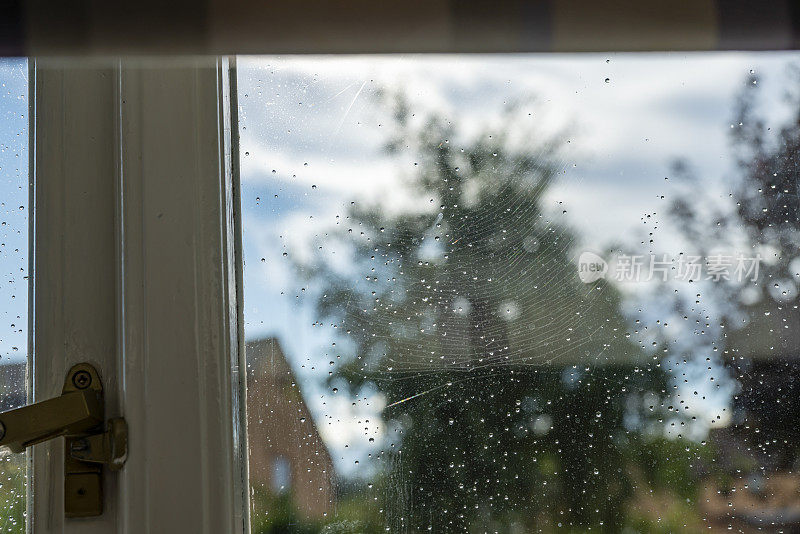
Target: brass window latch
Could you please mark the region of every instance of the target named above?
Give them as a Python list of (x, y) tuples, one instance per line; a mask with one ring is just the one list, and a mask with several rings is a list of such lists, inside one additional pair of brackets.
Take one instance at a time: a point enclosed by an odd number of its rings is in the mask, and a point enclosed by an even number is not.
[(72, 367), (68, 373), (60, 396), (19, 408), (0, 413), (0, 446), (8, 447), (12, 452), (22, 452), (29, 446), (61, 436), (65, 436), (64, 475), (64, 504), (66, 517), (85, 517), (101, 515), (103, 507), (102, 466), (106, 465), (111, 470), (121, 470), (127, 457), (127, 426), (124, 418), (111, 418), (105, 426), (103, 390), (99, 375), (94, 367), (86, 362)]

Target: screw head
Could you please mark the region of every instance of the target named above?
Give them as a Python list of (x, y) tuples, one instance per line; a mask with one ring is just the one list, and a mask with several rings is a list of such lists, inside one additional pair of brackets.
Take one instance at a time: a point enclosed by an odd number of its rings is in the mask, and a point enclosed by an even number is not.
[(80, 370), (75, 373), (72, 378), (73, 385), (79, 389), (85, 389), (89, 387), (92, 381), (90, 373), (84, 370)]

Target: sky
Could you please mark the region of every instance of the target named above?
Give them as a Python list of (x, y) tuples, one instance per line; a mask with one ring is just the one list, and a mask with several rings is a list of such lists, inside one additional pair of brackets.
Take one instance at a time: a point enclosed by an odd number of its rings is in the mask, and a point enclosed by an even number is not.
[[(376, 202), (395, 210), (416, 209), (415, 201), (400, 193), (401, 184), (414, 170), (413, 160), (388, 157), (382, 148), (390, 135), (390, 117), (380, 103), (380, 92), (403, 93), (420, 117), (434, 112), (458, 124), (463, 139), (504, 129), (503, 108), (517, 103), (515, 120), (539, 133), (540, 137), (515, 139), (521, 148), (555, 134), (562, 134), (559, 180), (544, 200), (547, 209), (578, 231), (575, 249), (601, 253), (614, 243), (646, 242), (654, 220), (660, 221), (651, 249), (673, 252), (686, 246), (660, 217), (680, 186), (669, 179), (671, 163), (679, 157), (692, 162), (702, 185), (724, 199), (732, 169), (732, 154), (728, 145), (733, 99), (751, 74), (756, 74), (763, 93), (763, 114), (776, 125), (787, 112), (782, 99), (789, 82), (788, 65), (800, 61), (799, 53), (700, 53), (450, 56), (348, 56), (242, 57), (238, 59), (245, 278), (245, 332), (248, 339), (277, 335), (298, 378), (315, 419), (343, 472), (353, 471), (354, 461), (380, 445), (384, 430), (377, 414), (390, 399), (368, 394), (354, 400), (343, 391), (335, 396), (322, 385), (336, 352), (330, 332), (319, 328), (312, 304), (291, 264), (307, 253), (312, 237), (334, 224), (351, 202)], [(0, 61), (0, 283), (0, 362), (25, 359), (27, 345), (28, 195), (28, 106), (27, 63), (20, 59), (4, 59)], [(719, 414), (723, 400), (705, 407), (708, 416)]]

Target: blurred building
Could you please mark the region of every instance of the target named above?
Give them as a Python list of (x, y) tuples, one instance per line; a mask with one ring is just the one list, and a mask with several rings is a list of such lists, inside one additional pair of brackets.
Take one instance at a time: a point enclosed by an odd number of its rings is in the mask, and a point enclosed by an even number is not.
[(250, 483), (253, 488), (262, 490), (271, 496), (289, 495), (300, 515), (307, 519), (321, 519), (332, 507), (334, 496), (334, 473), (332, 460), (306, 405), (291, 369), (277, 340), (271, 338), (248, 342), (246, 348), (248, 372), (247, 377), (247, 405)]

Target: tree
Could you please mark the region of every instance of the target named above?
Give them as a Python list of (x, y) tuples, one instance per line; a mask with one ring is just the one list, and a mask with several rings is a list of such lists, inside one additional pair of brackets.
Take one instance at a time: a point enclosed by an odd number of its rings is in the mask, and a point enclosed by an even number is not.
[[(721, 280), (711, 285), (708, 299), (720, 310), (721, 322), (726, 328), (719, 330), (717, 345), (727, 357), (727, 365), (741, 385), (733, 403), (740, 432), (751, 428), (750, 447), (763, 455), (762, 461), (783, 468), (791, 466), (797, 459), (800, 434), (796, 426), (785, 423), (800, 418), (798, 374), (800, 370), (796, 342), (800, 319), (798, 292), (800, 281), (800, 170), (800, 95), (794, 82), (786, 100), (790, 116), (776, 127), (759, 111), (761, 100), (759, 78), (753, 73), (746, 79), (733, 107), (730, 142), (737, 169), (726, 181), (727, 202), (720, 202), (717, 194), (699, 182), (688, 161), (676, 161), (675, 172), (687, 185), (672, 205), (671, 214), (687, 241), (704, 251), (721, 248), (731, 251), (747, 251), (753, 256), (760, 255), (760, 273), (756, 280)], [(686, 315), (696, 311), (685, 305), (676, 306), (680, 313)], [(791, 77), (796, 81), (800, 76), (800, 71), (793, 67)]]
[[(653, 358), (628, 339), (618, 293), (602, 279), (586, 286), (579, 281), (573, 258), (574, 233), (563, 223), (562, 212), (548, 213), (542, 200), (557, 176), (559, 137), (545, 137), (520, 122), (519, 108), (509, 107), (503, 120), (504, 130), (466, 140), (456, 124), (434, 114), (419, 118), (401, 97), (390, 99), (396, 134), (386, 147), (392, 155), (412, 160), (412, 174), (404, 179), (405, 190), (394, 192), (394, 199), (416, 199), (407, 210), (384, 204), (364, 206), (354, 201), (338, 231), (324, 236), (313, 265), (302, 266), (320, 288), (317, 308), (320, 316), (333, 321), (349, 349), (332, 380), (346, 379), (353, 390), (376, 388), (390, 401), (383, 414), (392, 435), (380, 457), (386, 478), (382, 497), (386, 522), (391, 531), (467, 532), (477, 528), (503, 532), (558, 524), (618, 531), (625, 520), (624, 504), (634, 489), (629, 466), (637, 432), (659, 414), (668, 380)], [(351, 262), (344, 270), (326, 261), (334, 242), (345, 243)], [(652, 397), (649, 409), (642, 401)]]

